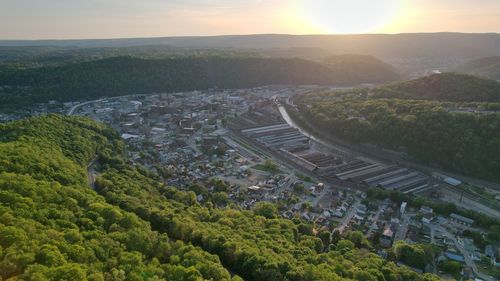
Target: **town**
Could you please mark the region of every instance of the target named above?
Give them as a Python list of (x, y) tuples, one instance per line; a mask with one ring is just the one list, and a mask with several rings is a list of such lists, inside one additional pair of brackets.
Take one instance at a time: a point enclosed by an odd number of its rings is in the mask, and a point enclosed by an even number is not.
[[(251, 209), (259, 202), (270, 202), (276, 205), (281, 215), (289, 219), (297, 218), (313, 224), (317, 230), (326, 230), (336, 235), (351, 230), (360, 231), (377, 247), (379, 256), (387, 257), (387, 249), (401, 241), (411, 244), (433, 244), (436, 254), (425, 269), (412, 268), (416, 271), (443, 274), (441, 267), (459, 264), (461, 277), (482, 280), (495, 280), (492, 276), (500, 265), (500, 252), (492, 245), (485, 245), (476, 239), (478, 234), (490, 231), (477, 225), (473, 219), (454, 213), (444, 215), (425, 205), (416, 208), (407, 202), (377, 197), (373, 190), (399, 191), (404, 194), (425, 196), (432, 202), (451, 199), (443, 194), (464, 184), (461, 180), (436, 172), (429, 174), (407, 167), (372, 159), (343, 147), (330, 145), (302, 131), (291, 119), (283, 105), (295, 94), (310, 91), (310, 87), (262, 87), (253, 89), (196, 91), (185, 93), (142, 95), (106, 98), (82, 103), (66, 103), (56, 110), (72, 115), (82, 115), (104, 122), (117, 130), (128, 146), (129, 157), (133, 163), (141, 165), (159, 175), (167, 185), (195, 192), (198, 202), (212, 201), (220, 207), (232, 204), (244, 209)], [(461, 199), (451, 203), (466, 202)]]

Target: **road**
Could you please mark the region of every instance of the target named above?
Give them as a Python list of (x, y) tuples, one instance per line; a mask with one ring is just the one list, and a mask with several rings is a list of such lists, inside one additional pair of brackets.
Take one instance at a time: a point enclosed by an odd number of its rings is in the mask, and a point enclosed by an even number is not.
[(95, 100), (83, 102), (76, 105), (75, 105), (68, 110), (67, 115), (71, 116), (72, 115), (73, 115), (76, 110), (81, 107), (86, 105), (102, 101), (107, 100), (105, 99), (97, 99), (99, 100)]
[(341, 222), (332, 232), (332, 233), (336, 230), (337, 230), (341, 233), (343, 233), (343, 232), (348, 225), (349, 223), (355, 215), (358, 207), (360, 206), (361, 202), (358, 200), (356, 200), (347, 213), (344, 217)]
[(87, 166), (87, 172), (88, 182), (90, 187), (95, 190), (95, 183), (96, 179), (99, 174), (94, 168), (95, 163), (97, 162), (98, 156), (96, 155), (89, 163)]
[(81, 107), (86, 105), (98, 102), (100, 102), (108, 100), (118, 99), (122, 98), (139, 97), (150, 96), (155, 94), (136, 94), (134, 95), (121, 96), (111, 97), (107, 97), (99, 99), (87, 101), (75, 105), (68, 110), (67, 115), (71, 116), (72, 115), (73, 115), (76, 110)]
[(493, 218), (500, 218), (500, 212), (475, 200), (468, 194), (463, 194), (459, 191), (455, 190), (451, 186), (443, 185), (444, 188), (441, 189), (444, 195), (442, 200), (448, 202), (453, 203), (465, 209), (469, 209), (484, 214)]
[(495, 281), (495, 279), (479, 271), (475, 263), (472, 259), (469, 253), (465, 249), (463, 244), (459, 242), (456, 236), (441, 226), (435, 225), (434, 228), (440, 232), (444, 233), (448, 238), (452, 240), (455, 245), (455, 246), (464, 258), (465, 262), (466, 265), (472, 268), (473, 271), (476, 276), (486, 281)]
[(394, 241), (403, 240), (406, 238), (406, 234), (408, 230), (409, 221), (413, 215), (407, 214), (403, 214), (398, 228), (396, 232), (394, 237)]

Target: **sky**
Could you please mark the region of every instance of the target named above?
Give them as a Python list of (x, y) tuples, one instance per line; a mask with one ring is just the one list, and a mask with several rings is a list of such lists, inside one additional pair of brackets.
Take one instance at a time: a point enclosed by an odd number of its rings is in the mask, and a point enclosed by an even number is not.
[(478, 33), (493, 32), (500, 33), (500, 0), (0, 0), (0, 39), (58, 39), (113, 38), (245, 34), (279, 33), (294, 34), (339, 34), (382, 33), (435, 32), (463, 32)]

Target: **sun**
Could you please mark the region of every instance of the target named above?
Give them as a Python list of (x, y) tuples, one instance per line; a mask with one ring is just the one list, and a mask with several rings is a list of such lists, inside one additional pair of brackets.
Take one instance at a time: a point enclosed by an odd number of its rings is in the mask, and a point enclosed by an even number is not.
[(399, 0), (300, 0), (300, 10), (305, 20), (321, 33), (327, 33), (350, 34), (361, 33), (380, 32), (386, 27), (394, 22), (397, 16), (401, 1)]

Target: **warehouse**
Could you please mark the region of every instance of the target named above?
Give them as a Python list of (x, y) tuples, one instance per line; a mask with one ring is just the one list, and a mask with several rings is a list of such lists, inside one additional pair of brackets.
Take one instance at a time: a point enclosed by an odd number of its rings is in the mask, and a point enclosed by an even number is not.
[(425, 191), (429, 189), (431, 187), (426, 183), (412, 188), (410, 187), (403, 190), (402, 191), (403, 193), (408, 194), (417, 194)]
[(419, 186), (427, 182), (427, 178), (426, 177), (417, 175), (417, 176), (407, 179), (403, 181), (399, 181), (395, 183), (388, 185), (384, 186), (384, 188), (394, 190), (402, 190), (416, 186)]
[(375, 176), (372, 177), (364, 180), (362, 182), (370, 186), (376, 186), (378, 183), (383, 181), (391, 177), (407, 173), (408, 171), (408, 169), (404, 168), (400, 168), (400, 169)]
[(336, 177), (342, 180), (344, 180), (350, 177), (350, 175), (355, 174), (359, 172), (369, 170), (381, 166), (378, 164), (369, 164), (371, 165), (367, 165), (354, 169), (352, 169), (339, 173), (336, 174)]
[(396, 183), (404, 181), (408, 179), (413, 178), (419, 175), (419, 173), (417, 172), (412, 172), (410, 173), (398, 176), (392, 177), (388, 179), (377, 184), (378, 187), (384, 187), (392, 185), (394, 183)]
[(269, 125), (270, 126), (259, 127), (241, 130), (242, 133), (249, 135), (253, 135), (259, 133), (270, 131), (277, 130), (285, 128), (290, 128), (290, 126), (286, 123), (281, 123), (283, 124)]
[(375, 168), (371, 170), (367, 170), (359, 172), (359, 175), (351, 175), (351, 177), (347, 180), (350, 180), (354, 182), (361, 182), (366, 179), (371, 178), (375, 176), (391, 172), (398, 169), (398, 167), (396, 166), (389, 166), (381, 165), (377, 168)]
[(463, 224), (469, 226), (473, 225), (475, 222), (474, 220), (457, 214), (453, 213), (451, 214), (450, 215), (451, 219), (461, 224)]
[(322, 153), (318, 152), (313, 152), (311, 153), (307, 153), (299, 156), (313, 163), (314, 163), (320, 167), (325, 167), (337, 165), (342, 163), (342, 160), (338, 159), (331, 155), (326, 155)]

